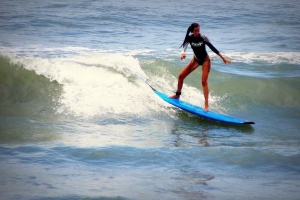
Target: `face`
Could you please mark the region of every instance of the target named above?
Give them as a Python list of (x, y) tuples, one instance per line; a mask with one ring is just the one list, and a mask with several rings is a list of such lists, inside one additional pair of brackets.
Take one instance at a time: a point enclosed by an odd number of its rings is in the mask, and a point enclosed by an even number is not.
[(198, 26), (194, 28), (193, 33), (194, 36), (197, 37), (200, 35), (200, 26)]

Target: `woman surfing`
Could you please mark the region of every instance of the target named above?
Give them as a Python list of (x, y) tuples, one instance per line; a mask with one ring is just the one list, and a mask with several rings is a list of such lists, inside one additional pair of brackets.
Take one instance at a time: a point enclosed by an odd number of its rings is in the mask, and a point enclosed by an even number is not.
[(209, 94), (209, 90), (207, 82), (211, 66), (210, 58), (207, 52), (205, 47), (206, 45), (215, 53), (222, 58), (225, 64), (231, 63), (230, 60), (222, 56), (220, 52), (211, 44), (208, 38), (204, 35), (200, 33), (200, 25), (197, 23), (192, 23), (187, 30), (186, 35), (181, 47), (183, 47), (181, 55), (181, 60), (186, 59), (185, 51), (190, 43), (192, 50), (193, 48), (194, 55), (193, 59), (183, 68), (178, 77), (178, 84), (177, 89), (175, 95), (170, 96), (170, 98), (174, 98), (179, 99), (180, 97), (184, 79), (193, 71), (201, 65), (202, 65), (202, 84), (205, 102), (204, 110), (208, 112), (209, 106), (208, 100)]

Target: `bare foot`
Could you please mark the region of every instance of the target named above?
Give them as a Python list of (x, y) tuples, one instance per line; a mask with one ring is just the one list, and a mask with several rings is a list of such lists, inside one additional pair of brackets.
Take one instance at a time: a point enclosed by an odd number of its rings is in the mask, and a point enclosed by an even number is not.
[(207, 112), (209, 109), (209, 108), (210, 107), (206, 106), (202, 109)]
[(175, 95), (177, 94), (169, 96), (169, 98), (175, 99), (179, 99), (180, 97), (180, 95)]

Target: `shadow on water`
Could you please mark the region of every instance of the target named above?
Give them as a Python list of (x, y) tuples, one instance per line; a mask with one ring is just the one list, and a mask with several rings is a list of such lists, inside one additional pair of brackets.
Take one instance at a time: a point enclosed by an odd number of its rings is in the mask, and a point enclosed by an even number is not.
[[(175, 136), (173, 144), (176, 147), (180, 147), (193, 146), (198, 145), (207, 147), (211, 145), (210, 144), (207, 138), (207, 131), (209, 130), (204, 130), (199, 133), (187, 133), (183, 134), (181, 130), (177, 128), (174, 128), (171, 132), (171, 134)], [(189, 139), (186, 138), (189, 137)]]
[(176, 147), (185, 147), (200, 146), (207, 147), (212, 145), (212, 140), (214, 145), (218, 144), (221, 145), (226, 137), (226, 144), (233, 145), (238, 138), (242, 138), (250, 136), (254, 132), (254, 128), (248, 124), (232, 124), (224, 123), (202, 118), (177, 109), (176, 112), (176, 119), (174, 121), (173, 127), (170, 134), (174, 136), (172, 145)]

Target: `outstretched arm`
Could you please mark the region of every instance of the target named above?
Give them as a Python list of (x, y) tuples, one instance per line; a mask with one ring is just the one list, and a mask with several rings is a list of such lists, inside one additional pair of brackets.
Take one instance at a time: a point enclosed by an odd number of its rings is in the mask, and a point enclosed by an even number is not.
[(212, 51), (221, 57), (225, 64), (230, 64), (231, 62), (232, 61), (228, 59), (223, 56), (210, 42), (208, 38), (204, 35), (202, 35), (203, 38), (205, 42), (209, 47)]

